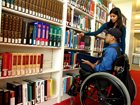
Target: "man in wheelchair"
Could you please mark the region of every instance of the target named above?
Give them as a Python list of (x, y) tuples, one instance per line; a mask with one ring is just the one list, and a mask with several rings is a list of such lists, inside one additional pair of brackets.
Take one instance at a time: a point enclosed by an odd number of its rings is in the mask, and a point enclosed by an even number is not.
[[(104, 52), (100, 60), (93, 64), (93, 63), (87, 60), (83, 59), (82, 58), (81, 68), (79, 72), (80, 74), (80, 76), (75, 77), (73, 83), (68, 91), (67, 90), (68, 95), (73, 96), (80, 94), (80, 97), (82, 105), (91, 105), (95, 103), (100, 105), (119, 105), (117, 104), (124, 105), (131, 105), (131, 104), (133, 101), (134, 100), (136, 91), (134, 91), (135, 89), (135, 85), (132, 80), (129, 71), (129, 67), (128, 60), (126, 55), (121, 55), (121, 53), (120, 49), (118, 45), (118, 41), (122, 34), (120, 30), (116, 28), (112, 28), (107, 31), (105, 31), (106, 34), (105, 39), (106, 43), (110, 44), (109, 45)], [(115, 76), (111, 75), (114, 74)], [(123, 70), (126, 69), (128, 70)], [(127, 65), (126, 63), (127, 61)]]

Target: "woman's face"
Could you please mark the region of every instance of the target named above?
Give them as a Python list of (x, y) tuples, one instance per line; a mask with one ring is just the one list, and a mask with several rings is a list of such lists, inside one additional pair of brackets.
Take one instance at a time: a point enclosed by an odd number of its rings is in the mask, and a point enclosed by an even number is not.
[(113, 23), (117, 22), (118, 18), (118, 15), (117, 15), (113, 13), (111, 13), (110, 16), (110, 18)]

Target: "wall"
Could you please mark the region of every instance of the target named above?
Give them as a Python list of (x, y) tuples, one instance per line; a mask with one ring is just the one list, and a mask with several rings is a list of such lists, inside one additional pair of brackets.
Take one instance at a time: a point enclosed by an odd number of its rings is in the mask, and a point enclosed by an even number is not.
[(134, 50), (133, 46), (134, 42), (133, 44), (134, 34), (134, 30), (135, 18), (136, 4), (136, 0), (132, 0), (124, 1), (122, 0), (122, 2), (118, 2), (118, 0), (112, 0), (112, 1), (115, 5), (116, 6), (120, 8), (122, 12), (126, 17), (127, 19), (126, 32), (126, 36), (125, 40), (126, 42), (126, 46), (125, 53), (128, 55), (129, 59), (131, 65), (132, 63), (132, 54)]

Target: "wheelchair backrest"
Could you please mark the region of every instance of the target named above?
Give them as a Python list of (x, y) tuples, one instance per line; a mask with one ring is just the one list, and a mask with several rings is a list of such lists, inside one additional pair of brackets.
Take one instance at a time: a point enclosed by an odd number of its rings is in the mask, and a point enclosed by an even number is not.
[(129, 69), (129, 63), (128, 56), (125, 54), (122, 55), (116, 58), (116, 60), (114, 64), (114, 71), (119, 74), (123, 72), (124, 72), (125, 69)]

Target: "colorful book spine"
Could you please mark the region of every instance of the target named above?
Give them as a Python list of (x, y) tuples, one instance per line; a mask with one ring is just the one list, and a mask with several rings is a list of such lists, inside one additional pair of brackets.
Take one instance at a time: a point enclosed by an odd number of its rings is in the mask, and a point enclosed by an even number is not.
[(49, 33), (50, 25), (48, 24), (46, 24), (45, 32), (45, 36), (44, 43), (45, 41), (45, 46), (48, 46), (49, 40)]

